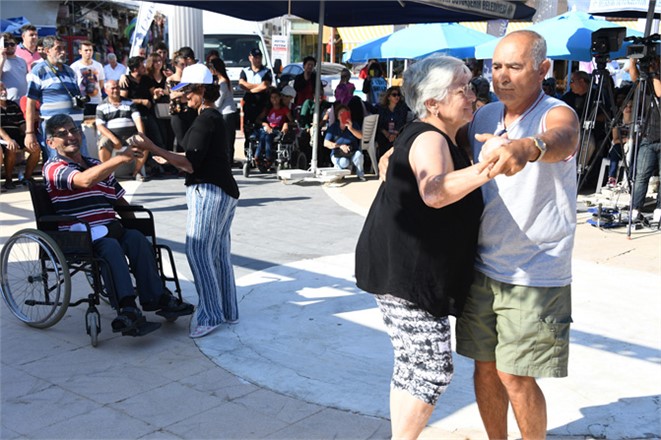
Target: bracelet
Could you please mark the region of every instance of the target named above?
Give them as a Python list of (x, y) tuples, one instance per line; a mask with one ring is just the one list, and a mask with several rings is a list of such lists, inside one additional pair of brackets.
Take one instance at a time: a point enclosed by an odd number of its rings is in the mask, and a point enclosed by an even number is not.
[(30, 132), (25, 132), (26, 136), (28, 134), (32, 134), (36, 133), (32, 131)]

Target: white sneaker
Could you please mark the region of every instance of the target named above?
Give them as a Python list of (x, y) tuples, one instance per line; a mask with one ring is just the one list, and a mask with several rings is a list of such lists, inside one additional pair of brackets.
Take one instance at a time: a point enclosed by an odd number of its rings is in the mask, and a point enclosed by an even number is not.
[(200, 325), (196, 327), (195, 327), (193, 331), (189, 334), (190, 338), (199, 338), (207, 335), (212, 332), (217, 328), (219, 327), (219, 325), (209, 326)]
[(652, 221), (654, 222), (658, 222), (661, 221), (661, 208), (654, 209)]
[(639, 210), (637, 209), (633, 209), (631, 212), (631, 219), (635, 221), (639, 216)]

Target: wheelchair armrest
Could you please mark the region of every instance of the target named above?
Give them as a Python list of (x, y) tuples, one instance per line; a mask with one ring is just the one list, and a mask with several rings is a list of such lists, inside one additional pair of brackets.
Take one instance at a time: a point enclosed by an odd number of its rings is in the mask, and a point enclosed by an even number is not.
[(114, 207), (115, 211), (119, 212), (123, 211), (128, 212), (133, 212), (144, 211), (148, 210), (141, 205), (115, 205)]
[(39, 222), (52, 223), (75, 222), (78, 223), (87, 223), (83, 221), (80, 221), (77, 217), (73, 216), (57, 215), (53, 214), (51, 215), (43, 215), (37, 219)]

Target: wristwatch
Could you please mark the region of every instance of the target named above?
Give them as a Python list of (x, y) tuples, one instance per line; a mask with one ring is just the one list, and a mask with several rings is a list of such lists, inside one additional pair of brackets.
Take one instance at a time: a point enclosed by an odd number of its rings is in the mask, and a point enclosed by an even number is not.
[(547, 146), (546, 144), (541, 138), (537, 137), (531, 137), (529, 138), (533, 140), (535, 146), (540, 152), (539, 156), (534, 160), (529, 161), (531, 162), (535, 162), (540, 161), (545, 154), (547, 150)]

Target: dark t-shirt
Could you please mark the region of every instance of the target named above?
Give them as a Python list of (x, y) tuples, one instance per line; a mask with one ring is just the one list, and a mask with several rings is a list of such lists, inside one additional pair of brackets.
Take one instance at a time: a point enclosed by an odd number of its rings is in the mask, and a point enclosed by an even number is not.
[(204, 109), (194, 121), (184, 137), (182, 144), (185, 150), (186, 158), (193, 164), (194, 173), (186, 175), (186, 186), (203, 183), (208, 183), (216, 185), (233, 198), (239, 198), (239, 189), (233, 177), (228, 156), (228, 148), (226, 144), (225, 127), (222, 115), (215, 109)]
[[(349, 129), (345, 127), (344, 131), (341, 129), (339, 121), (335, 121), (328, 129), (325, 136), (325, 140), (328, 140), (334, 142), (339, 145), (349, 145), (352, 151), (356, 151), (360, 149), (360, 140), (354, 136)], [(353, 127), (357, 129), (357, 130), (361, 130), (361, 127), (354, 124)]]
[[(147, 99), (151, 101), (152, 96), (150, 89), (155, 86), (154, 80), (150, 77), (145, 75), (140, 78), (140, 80), (136, 80), (133, 76), (127, 74), (128, 86), (121, 89), (128, 91), (128, 99)], [(143, 105), (138, 104), (137, 107), (142, 117), (150, 114), (151, 109)]]
[(440, 132), (447, 140), (455, 171), (470, 166), (470, 161), (465, 151), (452, 144), (449, 137), (432, 126), (421, 122), (415, 122), (405, 126), (396, 141), (386, 175), (386, 181), (382, 183), (368, 214), (356, 248), (355, 273), (358, 287), (374, 294), (389, 294), (412, 302), (435, 316), (460, 315), (473, 277), (473, 269), (477, 246), (478, 229), (483, 206), (480, 188), (476, 189), (460, 200), (440, 209), (431, 208), (424, 203), (419, 193), (418, 184), (409, 162), (409, 153), (414, 140), (422, 133), (432, 131)]
[[(268, 103), (269, 99), (269, 94), (268, 89), (259, 93), (254, 93), (246, 92), (244, 96), (244, 118), (249, 121), (255, 121), (256, 117), (261, 113)], [(265, 67), (263, 67), (256, 73), (250, 66), (243, 69), (240, 74), (240, 78), (252, 84), (259, 84), (266, 81), (270, 84), (272, 83), (272, 72)]]
[(314, 99), (315, 87), (316, 72), (311, 73), (310, 80), (306, 80), (304, 74), (302, 73), (296, 76), (294, 82), (294, 88), (296, 92), (295, 103), (296, 106), (301, 106), (306, 100), (310, 99)]

